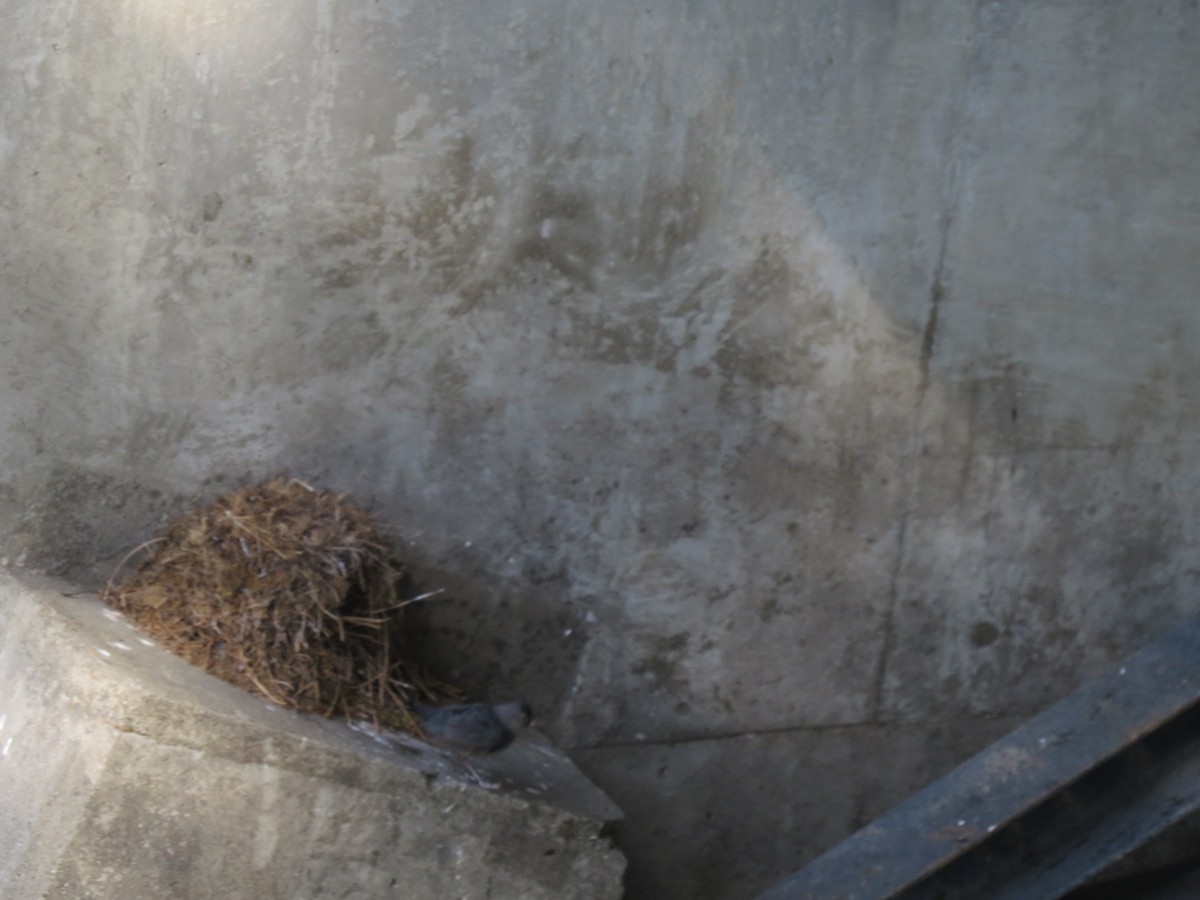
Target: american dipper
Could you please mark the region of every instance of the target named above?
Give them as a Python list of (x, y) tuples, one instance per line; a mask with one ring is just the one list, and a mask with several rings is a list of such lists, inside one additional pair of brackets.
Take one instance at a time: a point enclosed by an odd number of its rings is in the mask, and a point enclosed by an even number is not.
[(497, 752), (511, 744), (517, 734), (532, 723), (532, 712), (528, 704), (518, 701), (494, 706), (478, 702), (458, 705), (434, 706), (415, 701), (411, 707), (421, 725), (426, 741), (436, 747), (470, 755), (484, 755)]

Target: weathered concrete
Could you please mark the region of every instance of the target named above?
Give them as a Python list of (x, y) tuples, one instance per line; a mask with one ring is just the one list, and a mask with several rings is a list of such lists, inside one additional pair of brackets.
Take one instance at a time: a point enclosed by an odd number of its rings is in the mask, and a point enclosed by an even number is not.
[(478, 775), (494, 788), (484, 790), (453, 760), (406, 745), (398, 750), (333, 722), (304, 717), (273, 707), (201, 672), (154, 645), (94, 598), (64, 597), (52, 583), (31, 586), (2, 575), (0, 584), (0, 873), (4, 898), (257, 897), (267, 898), (486, 897), (620, 897), (624, 861), (600, 831), (621, 813), (556, 750), (538, 737), (520, 740), (511, 750), (475, 765)]
[[(753, 815), (791, 838), (757, 861), (766, 884), (840, 836), (821, 823), (850, 823), (864, 766), (919, 771), (921, 744), (887, 737), (947, 721), (962, 739), (945, 763), (976, 750), (971, 721), (1030, 712), (1195, 610), (1200, 485), (1189, 461), (1198, 434), (1200, 176), (1200, 10), (1189, 0), (735, 2), (712, 0), (332, 4), (326, 0), (184, 3), (177, 0), (0, 0), (0, 313), (0, 552), (9, 562), (94, 579), (157, 527), (160, 516), (236, 481), (284, 469), (366, 499), (405, 539), (426, 578), (455, 596), (427, 607), (430, 644), (444, 673), (481, 693), (528, 695), (553, 737), (576, 748), (604, 788), (644, 784), (644, 823), (678, 814), (710, 832), (662, 837), (630, 821), (657, 882), (731, 846), (697, 816), (721, 790), (689, 775), (687, 741), (707, 741), (706, 773), (737, 770), (736, 735), (769, 733), (782, 770), (810, 757), (831, 789), (819, 811), (775, 790)], [(842, 729), (851, 753), (805, 756), (824, 728)]]
[[(578, 761), (601, 783), (626, 814), (623, 845), (629, 860), (630, 897), (753, 897), (773, 884), (770, 874), (781, 859), (807, 860), (816, 848), (830, 847), (959, 762), (964, 747), (983, 747), (1018, 724), (1020, 719), (978, 719), (904, 726), (869, 725), (738, 735), (722, 739), (612, 747), (575, 752)], [(688, 867), (671, 869), (662, 864), (660, 847), (688, 847)]]

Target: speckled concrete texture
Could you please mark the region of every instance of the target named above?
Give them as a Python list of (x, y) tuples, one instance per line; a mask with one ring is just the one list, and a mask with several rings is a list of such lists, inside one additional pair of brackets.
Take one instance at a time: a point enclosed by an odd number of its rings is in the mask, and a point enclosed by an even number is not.
[[(887, 730), (959, 722), (961, 759), (977, 748), (971, 722), (1027, 714), (1194, 612), (1200, 522), (1189, 448), (1198, 440), (1200, 179), (1200, 10), (1189, 0), (753, 3), (712, 0), (332, 4), (331, 0), (1, 2), (6, 83), (0, 94), (0, 553), (9, 564), (99, 580), (166, 515), (234, 484), (282, 470), (355, 495), (392, 526), (427, 586), (449, 588), (419, 622), (436, 667), (482, 696), (527, 695), (553, 738), (595, 760), (601, 786), (646, 785), (645, 803), (694, 819), (740, 762), (732, 736), (771, 733), (784, 762), (823, 728), (845, 729), (855, 765), (814, 757), (831, 789), (819, 811), (797, 804), (787, 783), (754, 808), (762, 829), (793, 835), (754, 866), (764, 886), (822, 849), (850, 824), (863, 769), (891, 760)], [(737, 869), (735, 845), (698, 836), (662, 838), (647, 885), (722, 851)], [(674, 745), (707, 740), (711, 790), (675, 765)]]

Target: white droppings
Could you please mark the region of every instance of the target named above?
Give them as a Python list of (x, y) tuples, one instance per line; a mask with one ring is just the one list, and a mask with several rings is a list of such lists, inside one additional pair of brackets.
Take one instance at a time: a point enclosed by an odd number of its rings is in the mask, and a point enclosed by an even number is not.
[(1118, 674), (1122, 676), (1126, 674), (1126, 667), (1122, 666), (1119, 670)]
[(473, 543), (472, 541), (468, 540), (469, 541), (465, 541), (463, 546), (466, 548), (470, 548), (471, 547)]
[(585, 615), (584, 620), (587, 624), (595, 624), (598, 620), (598, 619), (594, 612), (589, 610)]
[(150, 647), (157, 646), (153, 640), (143, 637), (139, 637), (139, 641), (144, 645)]
[(388, 738), (388, 733), (378, 728), (366, 720), (356, 720), (349, 723), (348, 727), (352, 730), (368, 737), (374, 741), (390, 749), (395, 749), (395, 743)]
[(5, 725), (6, 721), (6, 714), (0, 712), (0, 731), (2, 731)]
[(1043, 748), (1047, 746), (1049, 742), (1048, 738), (1044, 737), (1040, 737), (1038, 740), (1038, 747)]
[(991, 824), (993, 825), (989, 825), (986, 829), (987, 833), (991, 833), (995, 831), (997, 827), (995, 824)]
[(570, 637), (573, 632), (573, 628), (566, 628), (563, 633), (563, 637)]
[(107, 618), (113, 621), (122, 621), (124, 617), (122, 615), (119, 611), (109, 608), (104, 609), (102, 614)]
[(966, 825), (966, 821), (961, 819), (957, 822), (957, 827), (963, 827)]
[(102, 648), (96, 647), (95, 650), (102, 656), (106, 658), (110, 658), (112, 654), (108, 651)]
[(125, 651), (129, 651), (132, 649), (129, 645), (122, 641), (110, 641), (108, 645), (117, 649)]
[(5, 742), (3, 747), (2, 754), (5, 759), (8, 755), (13, 742), (13, 738), (9, 737)]

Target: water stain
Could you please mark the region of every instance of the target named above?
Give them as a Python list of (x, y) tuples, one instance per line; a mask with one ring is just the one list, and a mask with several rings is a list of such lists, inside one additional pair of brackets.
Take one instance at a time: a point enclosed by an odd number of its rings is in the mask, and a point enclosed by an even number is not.
[(517, 243), (512, 252), (512, 264), (518, 268), (529, 262), (545, 263), (578, 289), (590, 292), (596, 289), (594, 269), (599, 257), (596, 214), (594, 204), (588, 195), (581, 191), (544, 186), (535, 192), (525, 213), (523, 230), (524, 238)]
[(645, 655), (631, 667), (631, 671), (648, 679), (653, 690), (670, 692), (685, 697), (690, 691), (690, 686), (687, 678), (680, 673), (680, 666), (686, 656), (690, 635), (684, 631), (670, 634), (657, 636), (645, 641)]

